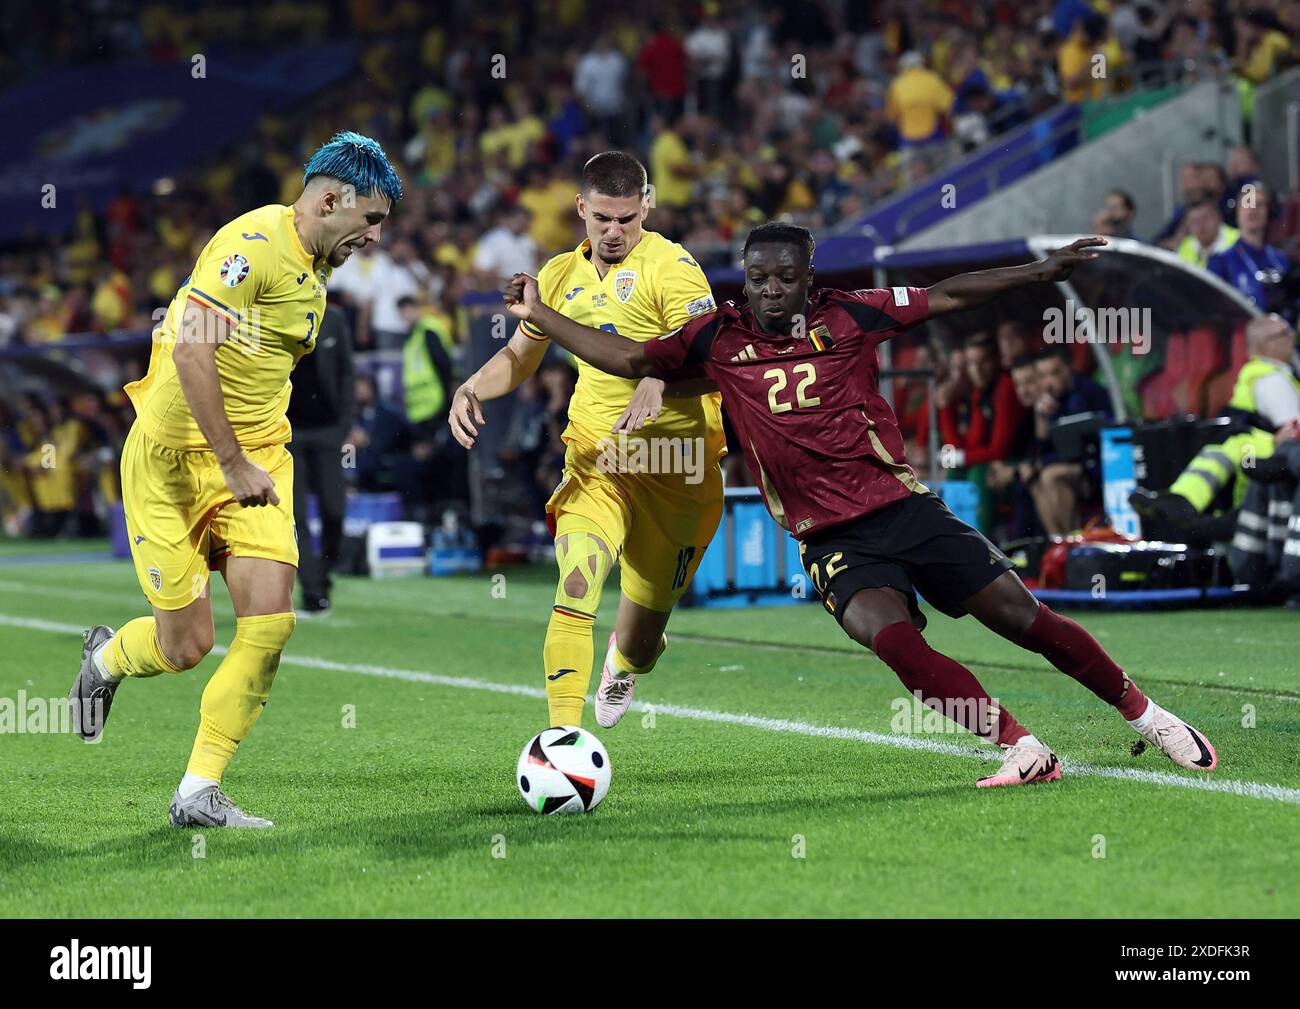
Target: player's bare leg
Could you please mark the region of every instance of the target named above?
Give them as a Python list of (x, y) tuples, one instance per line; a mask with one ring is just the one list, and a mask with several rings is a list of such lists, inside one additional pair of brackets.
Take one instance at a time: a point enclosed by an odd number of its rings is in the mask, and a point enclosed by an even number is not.
[(249, 733), (267, 703), (282, 651), (297, 623), (291, 602), (295, 570), (290, 564), (262, 558), (228, 557), (221, 566), (236, 613), (236, 635), (228, 651), (205, 688), (200, 707), (200, 726), (185, 774), (172, 799), (169, 816), (173, 826), (271, 827), (271, 821), (244, 813), (227, 798), (221, 788), (221, 776), (243, 738)]
[(164, 672), (178, 673), (196, 667), (212, 648), (214, 634), (210, 597), (205, 583), (193, 601), (181, 609), (169, 610), (153, 607), (153, 616), (133, 619), (116, 632), (104, 625), (91, 628), (84, 633), (81, 665), (69, 695), (78, 734), (87, 741), (97, 741), (101, 736), (117, 689), (126, 678), (150, 678)]
[(1192, 770), (1213, 770), (1217, 765), (1217, 753), (1205, 737), (1191, 726), (1149, 700), (1084, 627), (1038, 602), (1013, 571), (1007, 571), (964, 603), (964, 608), (990, 629), (1026, 649), (1041, 654), (1059, 670), (1071, 676), (1119, 711), (1131, 727), (1180, 766)]
[(928, 705), (932, 705), (979, 737), (997, 742), (1004, 748), (1003, 762), (998, 772), (978, 781), (979, 788), (1058, 780), (1061, 765), (1051, 750), (1030, 734), (1006, 709), (1000, 707), (968, 668), (931, 648), (917, 627), (918, 621), (902, 591), (889, 587), (861, 589), (851, 597), (840, 621), (849, 636), (874, 652), (895, 672), (909, 692)]
[(609, 538), (584, 520), (578, 519), (572, 527), (566, 515), (557, 519), (562, 529), (555, 541), (560, 580), (547, 629), (543, 652), (549, 718), (552, 725), (580, 725), (594, 659), (593, 626), (603, 589), (614, 562), (614, 553), (608, 544)]
[(608, 728), (616, 725), (630, 707), (637, 677), (651, 671), (667, 646), (665, 631), (671, 613), (652, 610), (622, 596), (614, 630), (610, 637), (599, 686), (595, 696), (595, 714), (598, 725)]

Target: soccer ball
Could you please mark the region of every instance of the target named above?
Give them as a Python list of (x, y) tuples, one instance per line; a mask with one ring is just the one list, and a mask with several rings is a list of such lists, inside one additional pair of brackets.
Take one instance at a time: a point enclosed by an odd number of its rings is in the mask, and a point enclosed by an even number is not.
[(517, 783), (524, 802), (534, 811), (544, 815), (588, 812), (595, 808), (608, 792), (611, 776), (610, 760), (604, 746), (593, 734), (575, 726), (550, 727), (534, 736), (524, 747), (517, 765)]

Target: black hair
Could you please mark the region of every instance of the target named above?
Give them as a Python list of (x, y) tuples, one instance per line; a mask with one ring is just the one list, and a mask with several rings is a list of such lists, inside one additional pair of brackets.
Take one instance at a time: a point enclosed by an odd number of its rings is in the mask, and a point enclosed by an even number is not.
[(1028, 366), (1034, 366), (1039, 356), (1032, 353), (1025, 353), (1018, 356), (1012, 360), (1009, 371), (1013, 371)]
[(787, 244), (797, 246), (803, 253), (807, 263), (811, 264), (815, 247), (815, 241), (811, 232), (807, 229), (799, 226), (777, 221), (772, 221), (754, 228), (749, 233), (742, 248), (742, 260), (747, 257), (751, 247), (761, 244)]
[(1128, 211), (1132, 212), (1137, 208), (1133, 196), (1126, 191), (1116, 188), (1109, 191), (1107, 195), (1113, 195), (1119, 197)]

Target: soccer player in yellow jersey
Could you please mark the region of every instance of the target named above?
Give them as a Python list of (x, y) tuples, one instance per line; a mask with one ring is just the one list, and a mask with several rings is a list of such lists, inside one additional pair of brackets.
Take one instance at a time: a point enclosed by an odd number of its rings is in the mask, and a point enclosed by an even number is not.
[(296, 624), (291, 599), (298, 555), (292, 505), (293, 467), (286, 445), (292, 435), (285, 414), (291, 391), (289, 375), (297, 361), (312, 350), (325, 308), (325, 286), (333, 269), (347, 262), (353, 251), (379, 240), (382, 223), (401, 194), (401, 183), (379, 144), (356, 133), (339, 133), (315, 153), (306, 166), (303, 193), (292, 206), (272, 205), (248, 212), (221, 228), (206, 245), (155, 332), (148, 374), (125, 388), (138, 414), (123, 447), (121, 470), (126, 520), (137, 576), (154, 614), (132, 620), (116, 631), (101, 625), (86, 631), (80, 671), (69, 696), (80, 736), (98, 740), (116, 690), (124, 679), (179, 672), (195, 667), (214, 646), (209, 570), (222, 572), (237, 616), (234, 639), (202, 694), (198, 732), (187, 768), (168, 810), (173, 826), (271, 827), (271, 821), (243, 813), (220, 789), (223, 772), (267, 702), (281, 654)]
[[(622, 596), (596, 696), (596, 721), (605, 728), (615, 725), (629, 707), (636, 677), (652, 670), (666, 646), (665, 630), (672, 607), (682, 595), (721, 519), (723, 491), (719, 459), (725, 450), (718, 398), (683, 386), (666, 390), (656, 379), (638, 383), (606, 374), (580, 361), (578, 383), (569, 407), (564, 475), (547, 505), (559, 569), (559, 582), (542, 652), (551, 725), (579, 725), (593, 666), (592, 627), (606, 579), (616, 561), (620, 562)], [(584, 167), (576, 206), (588, 236), (574, 251), (552, 257), (539, 272), (540, 294), (545, 303), (577, 322), (641, 341), (653, 339), (716, 307), (705, 274), (681, 246), (643, 228), (650, 204), (645, 168), (632, 156), (612, 150), (593, 157)], [(459, 443), (470, 449), (483, 421), (480, 402), (508, 394), (537, 369), (549, 344), (543, 333), (524, 322), (504, 347), (456, 391), (448, 420)]]

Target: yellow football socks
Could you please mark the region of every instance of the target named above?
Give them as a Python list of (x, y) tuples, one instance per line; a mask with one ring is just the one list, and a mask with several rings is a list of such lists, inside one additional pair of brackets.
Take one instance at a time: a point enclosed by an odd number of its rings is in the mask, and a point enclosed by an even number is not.
[(281, 653), (296, 624), (295, 613), (288, 612), (237, 618), (235, 637), (230, 649), (206, 686), (201, 701), (200, 724), (186, 773), (219, 782), (239, 743), (253, 727), (266, 703), (279, 665)]
[[(580, 725), (586, 693), (591, 680), (594, 651), (592, 629), (605, 581), (612, 566), (612, 558), (600, 540), (587, 531), (566, 531), (556, 539), (556, 556), (560, 577), (554, 604), (547, 630), (543, 651), (550, 725)], [(582, 586), (581, 592), (569, 592), (579, 581)]]
[(557, 608), (553, 609), (547, 630), (543, 649), (546, 672), (546, 687), (550, 724), (554, 726), (565, 725), (580, 725), (587, 690), (591, 679), (593, 663), (593, 620), (588, 617), (575, 615)]
[(104, 668), (115, 677), (152, 677), (165, 672), (177, 673), (182, 670), (170, 662), (161, 650), (158, 640), (156, 621), (153, 616), (135, 618), (125, 624), (104, 647), (101, 656)]

